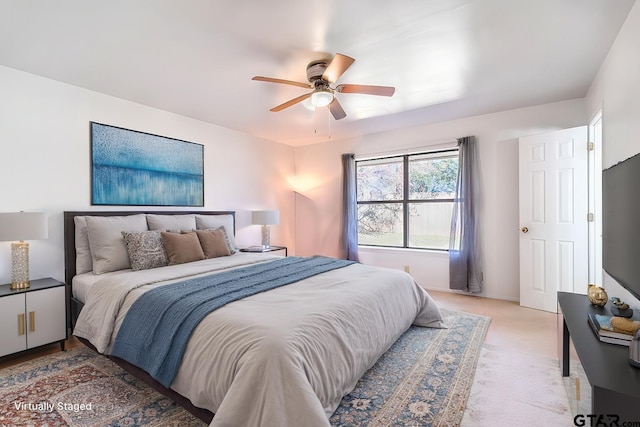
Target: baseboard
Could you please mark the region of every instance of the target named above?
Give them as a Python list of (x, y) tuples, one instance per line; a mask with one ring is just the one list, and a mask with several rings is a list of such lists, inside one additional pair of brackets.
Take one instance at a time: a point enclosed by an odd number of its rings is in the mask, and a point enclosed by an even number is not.
[(445, 288), (434, 288), (422, 287), (428, 291), (436, 291), (456, 294), (465, 295), (484, 298), (502, 300), (508, 301), (515, 302), (519, 303), (519, 298), (510, 297), (499, 295), (480, 293), (471, 293), (464, 291), (457, 290)]

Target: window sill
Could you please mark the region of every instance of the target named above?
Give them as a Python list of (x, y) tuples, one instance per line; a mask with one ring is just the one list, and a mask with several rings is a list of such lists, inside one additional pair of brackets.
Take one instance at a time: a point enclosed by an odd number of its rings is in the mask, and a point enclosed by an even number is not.
[(387, 247), (375, 246), (360, 246), (359, 244), (358, 248), (359, 252), (365, 252), (378, 253), (383, 252), (408, 253), (416, 255), (420, 254), (439, 255), (443, 257), (448, 258), (449, 254), (448, 251), (442, 250), (425, 249), (409, 248)]

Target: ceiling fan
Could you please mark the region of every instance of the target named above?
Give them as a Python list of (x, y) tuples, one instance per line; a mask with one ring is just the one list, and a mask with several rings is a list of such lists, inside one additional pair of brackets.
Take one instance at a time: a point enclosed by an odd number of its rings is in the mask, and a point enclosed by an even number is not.
[(331, 113), (336, 120), (346, 117), (346, 113), (336, 98), (335, 93), (352, 93), (385, 96), (392, 96), (395, 91), (395, 87), (351, 84), (340, 84), (332, 88), (330, 84), (335, 83), (338, 79), (352, 64), (356, 60), (348, 56), (337, 53), (331, 61), (325, 60), (311, 61), (306, 68), (308, 83), (258, 76), (253, 77), (252, 80), (291, 85), (314, 90), (270, 109), (273, 112), (277, 112), (310, 98), (312, 104), (316, 107), (328, 106)]

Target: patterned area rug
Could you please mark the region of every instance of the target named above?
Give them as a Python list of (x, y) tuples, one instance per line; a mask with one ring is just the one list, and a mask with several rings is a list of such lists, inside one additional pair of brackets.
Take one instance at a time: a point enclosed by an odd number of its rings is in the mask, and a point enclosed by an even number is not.
[(393, 345), (363, 377), (352, 392), (343, 399), (339, 407), (330, 419), (333, 426), (459, 426), (466, 406), (483, 340), (490, 322), (490, 318), (442, 309), (449, 329), (436, 329), (412, 327)]
[[(477, 361), (490, 318), (447, 310), (443, 310), (449, 329), (410, 328), (365, 375), (350, 394), (346, 396), (330, 420), (333, 426), (455, 426), (460, 425), (473, 379)], [(202, 422), (140, 381), (134, 378), (112, 362), (88, 349), (80, 347), (71, 350), (40, 358), (4, 369), (0, 374), (0, 426), (204, 426)]]

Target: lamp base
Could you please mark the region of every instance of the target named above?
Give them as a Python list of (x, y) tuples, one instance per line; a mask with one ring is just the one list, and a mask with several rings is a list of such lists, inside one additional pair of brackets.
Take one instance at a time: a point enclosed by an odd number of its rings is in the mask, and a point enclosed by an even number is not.
[(261, 232), (262, 242), (262, 246), (263, 250), (264, 250), (270, 249), (270, 230), (268, 225), (262, 225)]
[(26, 289), (30, 287), (30, 282), (18, 282), (16, 283), (12, 283), (10, 284), (10, 288), (11, 290), (15, 290)]
[(30, 286), (29, 281), (29, 243), (22, 241), (18, 242), (11, 243), (12, 257), (12, 263), (11, 267), (12, 279), (10, 289), (14, 290), (27, 288)]

